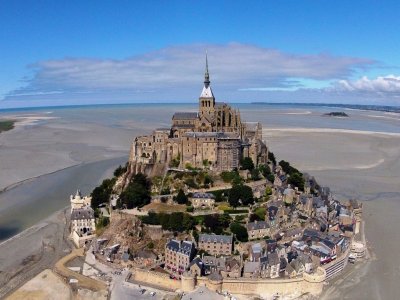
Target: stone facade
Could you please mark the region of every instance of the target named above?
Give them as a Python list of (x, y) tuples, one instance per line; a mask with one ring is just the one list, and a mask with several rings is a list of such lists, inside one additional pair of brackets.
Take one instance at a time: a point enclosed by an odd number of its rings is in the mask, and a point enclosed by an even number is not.
[(181, 274), (188, 269), (189, 265), (193, 258), (195, 253), (195, 247), (193, 243), (189, 241), (181, 241), (173, 239), (167, 242), (165, 249), (165, 267), (167, 270), (180, 275)]
[(71, 210), (83, 208), (90, 207), (91, 203), (91, 197), (89, 196), (82, 197), (80, 190), (78, 189), (75, 195), (70, 195)]
[(270, 227), (267, 222), (263, 221), (254, 221), (256, 222), (251, 222), (247, 224), (247, 230), (249, 239), (260, 239), (270, 235)]
[(198, 248), (202, 250), (206, 251), (212, 255), (230, 255), (232, 252), (232, 248), (233, 236), (231, 235), (225, 235), (205, 234), (200, 234), (199, 237)]
[(164, 168), (169, 165), (175, 167), (184, 168), (188, 166), (199, 168), (207, 167), (212, 170), (220, 171), (231, 170), (238, 167), (241, 157), (250, 157), (255, 164), (267, 162), (268, 152), (266, 145), (262, 140), (262, 126), (259, 122), (246, 123), (241, 120), (240, 112), (227, 104), (216, 102), (210, 84), (207, 64), (205, 76), (204, 86), (199, 99), (199, 112), (176, 112), (172, 118), (172, 126), (168, 128), (160, 128), (153, 131), (150, 135), (136, 137), (130, 149), (130, 173), (149, 173), (154, 172), (155, 166)]
[(213, 194), (209, 193), (203, 193), (195, 192), (189, 199), (189, 200), (194, 208), (197, 209), (213, 209), (215, 204), (215, 197)]
[(91, 197), (87, 196), (83, 197), (82, 196), (79, 190), (78, 190), (75, 196), (70, 195), (71, 211), (71, 237), (76, 247), (82, 247), (86, 243), (94, 238), (96, 229), (94, 211), (91, 207)]
[(136, 268), (132, 274), (132, 281), (144, 283), (150, 283), (164, 289), (174, 291), (179, 289), (186, 292), (189, 292), (200, 286), (205, 286), (212, 291), (228, 291), (233, 294), (248, 295), (252, 296), (257, 295), (270, 298), (278, 293), (281, 296), (289, 295), (308, 294), (315, 296), (321, 294), (326, 277), (326, 273), (324, 269), (318, 268), (314, 274), (303, 273), (303, 277), (292, 279), (282, 279), (226, 278), (212, 278), (200, 276), (195, 276), (184, 273), (181, 280), (171, 280), (168, 275), (147, 270)]
[(93, 234), (95, 233), (95, 218), (93, 209), (90, 207), (86, 207), (88, 208), (73, 209), (71, 213), (71, 232), (77, 232), (79, 236), (80, 235), (84, 235)]

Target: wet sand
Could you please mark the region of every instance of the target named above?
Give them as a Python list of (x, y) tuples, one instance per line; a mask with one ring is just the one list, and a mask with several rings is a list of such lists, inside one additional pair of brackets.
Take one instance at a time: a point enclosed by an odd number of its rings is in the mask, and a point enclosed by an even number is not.
[(279, 159), (285, 159), (300, 169), (306, 171), (315, 176), (320, 184), (329, 186), (336, 198), (341, 200), (351, 198), (362, 200), (364, 204), (364, 219), (366, 223), (366, 238), (373, 258), (365, 264), (349, 270), (344, 278), (339, 278), (326, 288), (324, 299), (397, 299), (400, 292), (400, 266), (396, 251), (400, 245), (400, 176), (400, 137), (376, 133), (366, 135), (358, 132), (316, 132), (292, 129), (287, 131), (269, 131), (265, 129), (266, 134), (272, 149), (277, 155)]
[[(306, 109), (248, 105), (237, 105), (241, 110), (242, 118), (250, 121), (258, 120), (262, 122), (267, 143), (278, 158), (290, 161), (294, 166), (315, 176), (321, 184), (329, 186), (337, 199), (354, 198), (364, 201), (364, 218), (366, 222), (366, 234), (372, 255), (377, 258), (349, 272), (348, 276), (327, 287), (324, 299), (397, 299), (400, 292), (400, 267), (397, 257), (397, 249), (400, 244), (400, 217), (400, 121), (399, 116), (376, 112), (349, 111), (350, 118), (343, 119), (322, 117), (323, 113), (330, 112), (330, 108)], [(41, 115), (54, 117), (53, 119), (39, 120), (34, 124), (30, 123), (0, 135), (0, 189), (29, 178), (66, 168), (62, 171), (44, 177), (31, 186), (31, 179), (14, 189), (15, 194), (7, 194), (13, 190), (0, 194), (0, 220), (9, 217), (0, 228), (12, 227), (13, 221), (8, 215), (16, 215), (24, 224), (16, 224), (19, 229), (27, 227), (35, 221), (68, 204), (68, 195), (80, 186), (86, 193), (104, 175), (105, 170), (113, 165), (112, 158), (124, 160), (127, 156), (132, 138), (138, 134), (149, 133), (153, 128), (169, 126), (171, 117), (174, 111), (196, 110), (196, 105), (137, 106), (67, 109)], [(29, 239), (16, 238), (14, 247), (29, 248)], [(30, 200), (29, 194), (34, 195), (35, 201)], [(3, 195), (13, 195), (5, 200)], [(89, 167), (90, 163), (101, 165)], [(11, 235), (17, 232), (11, 228)], [(22, 206), (13, 203), (20, 201)], [(67, 168), (77, 164), (77, 167)]]

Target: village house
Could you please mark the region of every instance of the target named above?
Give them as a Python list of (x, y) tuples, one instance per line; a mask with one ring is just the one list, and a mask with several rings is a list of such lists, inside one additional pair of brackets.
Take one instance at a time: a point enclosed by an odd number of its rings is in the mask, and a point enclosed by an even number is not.
[(196, 250), (193, 242), (189, 241), (181, 241), (173, 239), (169, 240), (165, 247), (165, 267), (167, 271), (171, 271), (175, 273), (181, 274), (188, 269), (189, 265), (193, 258), (195, 254)]
[(71, 223), (70, 227), (71, 237), (76, 247), (81, 247), (90, 241), (95, 238), (95, 232), (96, 228), (94, 211), (91, 207), (91, 197), (82, 197), (81, 192), (78, 190), (75, 196), (71, 195), (70, 199), (71, 207)]
[(280, 258), (279, 258), (277, 253), (275, 252), (268, 254), (268, 263), (270, 271), (269, 273), (269, 277), (271, 278), (275, 278), (279, 277), (280, 269)]
[(247, 224), (247, 230), (249, 239), (260, 239), (270, 235), (270, 227), (268, 223), (264, 221), (255, 221)]
[(203, 256), (202, 261), (204, 265), (204, 271), (205, 275), (208, 275), (214, 273), (219, 273), (223, 268), (224, 270), (225, 262), (225, 258), (223, 257), (207, 256)]
[(230, 256), (225, 258), (225, 266), (222, 270), (221, 268), (221, 274), (223, 278), (237, 278), (241, 277), (241, 263), (239, 258)]
[(256, 278), (260, 277), (260, 261), (254, 262), (250, 261), (248, 261), (244, 263), (243, 276), (245, 278)]
[(85, 208), (81, 208), (72, 210), (71, 215), (71, 231), (74, 232), (78, 233), (78, 235), (85, 235), (94, 234), (95, 232), (95, 218), (93, 209), (91, 207), (87, 207)]
[(226, 235), (204, 234), (200, 234), (199, 237), (198, 244), (198, 248), (207, 252), (212, 255), (229, 255), (232, 253), (233, 237), (232, 235)]
[(209, 193), (205, 193), (195, 192), (190, 198), (189, 196), (189, 201), (190, 201), (194, 209), (213, 209), (215, 204), (215, 197), (213, 194)]
[(204, 264), (200, 257), (198, 255), (197, 257), (193, 259), (189, 265), (188, 269), (190, 270), (191, 274), (198, 276), (203, 276), (205, 272), (204, 268)]
[(260, 243), (255, 243), (250, 246), (249, 253), (249, 261), (254, 261), (252, 262), (259, 261), (264, 252), (262, 247)]

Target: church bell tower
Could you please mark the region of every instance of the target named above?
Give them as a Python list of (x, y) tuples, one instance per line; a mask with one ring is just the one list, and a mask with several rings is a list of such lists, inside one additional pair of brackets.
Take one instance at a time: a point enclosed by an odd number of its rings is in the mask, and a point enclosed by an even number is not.
[(208, 67), (208, 61), (207, 52), (206, 55), (206, 66), (204, 84), (199, 100), (199, 107), (200, 117), (204, 117), (206, 118), (211, 122), (213, 121), (214, 115), (215, 100), (210, 84), (209, 72)]

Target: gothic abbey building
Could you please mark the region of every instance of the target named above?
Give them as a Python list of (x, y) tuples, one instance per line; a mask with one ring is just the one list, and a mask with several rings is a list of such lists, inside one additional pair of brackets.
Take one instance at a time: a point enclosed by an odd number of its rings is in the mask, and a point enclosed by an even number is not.
[(171, 128), (158, 128), (149, 135), (136, 137), (131, 148), (129, 161), (132, 173), (140, 172), (152, 175), (155, 169), (161, 170), (172, 165), (179, 168), (193, 167), (200, 168), (206, 167), (214, 171), (228, 171), (238, 167), (242, 157), (250, 157), (256, 165), (267, 162), (268, 150), (262, 139), (262, 125), (258, 122), (245, 122), (241, 120), (240, 112), (224, 102), (216, 102), (210, 83), (207, 58), (204, 85), (199, 100), (199, 112), (177, 112), (173, 115)]

